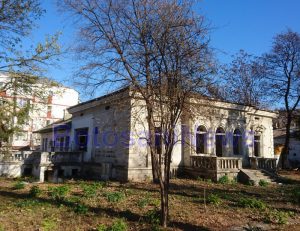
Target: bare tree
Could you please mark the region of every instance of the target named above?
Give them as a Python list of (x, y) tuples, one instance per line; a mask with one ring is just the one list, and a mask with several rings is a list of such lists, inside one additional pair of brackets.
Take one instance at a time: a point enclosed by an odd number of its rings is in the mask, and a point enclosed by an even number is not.
[[(165, 228), (168, 222), (169, 212), (169, 206), (168, 202), (171, 158), (176, 139), (175, 129), (179, 122), (189, 96), (193, 92), (198, 92), (205, 87), (205, 81), (212, 72), (214, 67), (208, 46), (207, 29), (204, 23), (204, 18), (195, 14), (191, 8), (192, 4), (187, 1), (163, 0), (106, 0), (102, 1), (90, 0), (64, 0), (63, 9), (72, 13), (80, 27), (78, 53), (82, 59), (84, 64), (77, 74), (87, 86), (105, 86), (112, 85), (116, 87), (130, 85), (137, 96), (143, 100), (147, 114), (147, 123), (149, 134), (148, 143), (151, 154), (153, 177), (159, 182), (161, 197), (161, 223)], [(163, 143), (163, 148), (159, 151), (155, 141), (159, 133)]]
[(292, 118), (295, 111), (299, 106), (300, 98), (300, 37), (299, 33), (289, 30), (274, 37), (272, 48), (270, 52), (264, 55), (264, 59), (266, 67), (266, 74), (265, 78), (269, 81), (269, 85), (273, 95), (276, 96), (273, 98), (284, 102), (286, 115), (287, 119), (286, 126), (286, 134), (285, 143), (282, 154), (282, 167), (284, 168), (286, 164), (288, 153), (289, 155), (290, 134), (290, 130)]
[(242, 50), (233, 57), (232, 62), (228, 65), (224, 66), (222, 74), (226, 83), (221, 84), (223, 91), (223, 97), (229, 101), (241, 103), (246, 105), (250, 105), (260, 107), (265, 107), (267, 102), (266, 85), (266, 81), (262, 74), (264, 69), (259, 58), (251, 55)]

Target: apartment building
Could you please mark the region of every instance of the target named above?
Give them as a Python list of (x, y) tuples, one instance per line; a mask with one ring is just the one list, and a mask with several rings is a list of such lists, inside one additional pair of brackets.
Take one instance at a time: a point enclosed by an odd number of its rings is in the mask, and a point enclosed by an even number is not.
[(0, 94), (0, 98), (7, 100), (15, 100), (18, 106), (21, 107), (29, 103), (32, 105), (28, 118), (23, 125), (21, 131), (15, 134), (14, 134), (12, 142), (13, 149), (33, 149), (41, 143), (40, 135), (33, 132), (68, 116), (66, 109), (79, 103), (79, 94), (76, 90), (60, 85), (62, 84), (55, 83), (47, 79), (42, 79), (35, 83), (33, 87), (39, 88), (44, 96), (37, 96), (31, 92), (22, 93), (20, 90), (17, 94), (11, 89), (5, 90), (4, 85), (11, 80), (10, 76), (4, 73), (0, 73), (0, 91), (2, 87)]

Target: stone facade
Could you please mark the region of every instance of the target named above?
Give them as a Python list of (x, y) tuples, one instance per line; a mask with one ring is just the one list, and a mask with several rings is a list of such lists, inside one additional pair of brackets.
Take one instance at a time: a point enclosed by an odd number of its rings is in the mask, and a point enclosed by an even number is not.
[[(199, 97), (189, 99), (189, 115), (185, 111), (176, 128), (176, 133), (180, 142), (176, 143), (172, 157), (171, 168), (174, 175), (181, 171), (193, 172), (196, 167), (200, 173), (211, 175), (216, 179), (223, 175), (236, 176), (240, 168), (250, 166), (249, 157), (274, 158), (273, 141), (272, 119), (278, 116), (274, 112), (259, 110), (252, 107)], [(131, 91), (127, 88), (114, 93), (76, 105), (67, 110), (72, 114), (71, 128), (68, 135), (70, 139), (70, 151), (82, 151), (82, 161), (80, 171), (81, 176), (96, 179), (112, 179), (136, 181), (150, 180), (152, 176), (150, 152), (146, 142), (147, 128), (145, 104), (143, 100), (131, 96)], [(215, 174), (210, 174), (207, 168), (200, 169), (201, 161), (193, 162), (192, 160), (200, 156), (213, 159), (211, 162), (216, 163), (216, 168), (210, 168)], [(41, 137), (52, 136), (62, 136), (54, 133), (44, 133)], [(59, 165), (61, 169), (69, 167), (67, 163)]]

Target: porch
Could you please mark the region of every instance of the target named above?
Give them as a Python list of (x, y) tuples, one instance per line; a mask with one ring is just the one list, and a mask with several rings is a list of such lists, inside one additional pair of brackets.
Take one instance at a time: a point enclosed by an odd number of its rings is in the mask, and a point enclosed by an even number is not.
[[(210, 179), (214, 181), (218, 181), (221, 177), (227, 175), (231, 179), (235, 179), (242, 168), (243, 170), (242, 162), (243, 158), (233, 157), (223, 157), (211, 156), (195, 155), (190, 156), (190, 166), (187, 170), (188, 175), (195, 177), (201, 177), (206, 179)], [(247, 168), (256, 169), (261, 169), (270, 172), (276, 172), (276, 163), (277, 159), (275, 158), (251, 157), (249, 157), (250, 166), (245, 167)]]

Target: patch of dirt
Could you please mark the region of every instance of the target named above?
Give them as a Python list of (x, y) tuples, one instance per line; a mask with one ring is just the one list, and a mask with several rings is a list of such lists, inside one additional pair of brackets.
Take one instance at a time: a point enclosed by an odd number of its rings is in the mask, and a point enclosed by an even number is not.
[[(70, 181), (63, 184), (56, 184), (46, 183), (42, 184), (30, 183), (26, 184), (24, 189), (14, 190), (13, 187), (16, 181), (0, 178), (0, 230), (96, 230), (99, 225), (103, 224), (109, 227), (118, 219), (122, 219), (127, 224), (128, 230), (152, 230), (157, 220), (149, 215), (153, 211), (158, 211), (160, 204), (159, 186), (148, 183), (131, 183), (121, 184), (114, 181), (97, 188), (95, 195), (86, 194), (83, 188), (87, 185), (93, 188), (93, 182), (75, 181)], [(295, 194), (300, 188), (300, 184), (272, 185), (265, 187), (236, 184), (217, 184), (205, 181), (185, 179), (172, 179), (170, 193), (170, 222), (168, 230), (292, 230), (300, 230), (300, 207)], [(49, 192), (49, 187), (58, 187), (67, 186), (70, 190), (62, 200), (56, 200)], [(241, 200), (246, 198), (261, 203), (262, 207), (241, 206)], [(33, 185), (37, 185), (42, 192), (36, 197), (30, 197), (29, 192)], [(288, 173), (283, 172), (287, 178)], [(257, 226), (261, 229), (253, 229)]]

